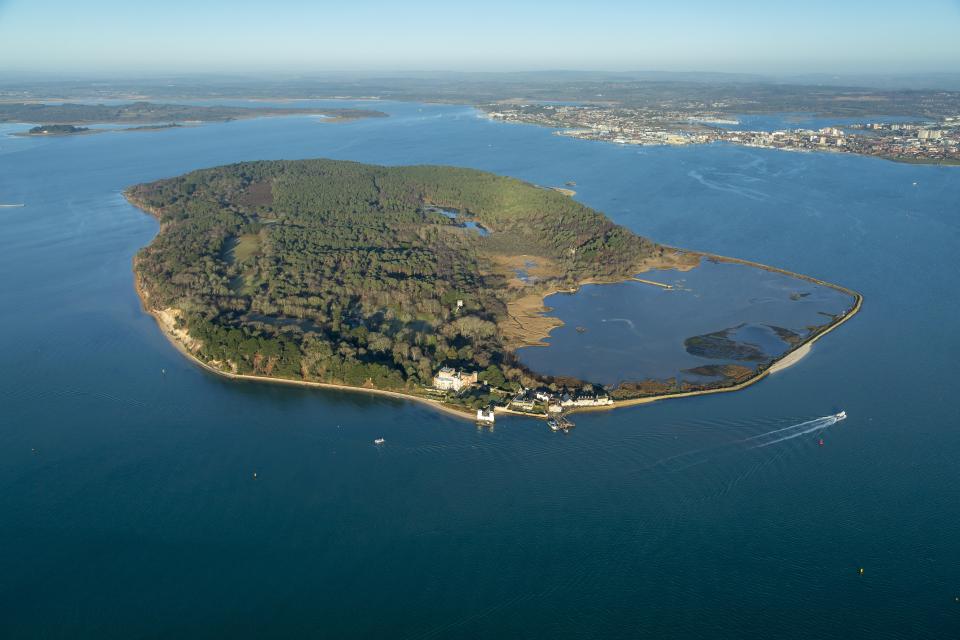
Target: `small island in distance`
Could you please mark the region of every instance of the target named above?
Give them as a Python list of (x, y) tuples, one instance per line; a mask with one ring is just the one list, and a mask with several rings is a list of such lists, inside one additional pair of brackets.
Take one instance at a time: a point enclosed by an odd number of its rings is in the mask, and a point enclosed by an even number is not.
[(88, 133), (92, 130), (86, 127), (78, 127), (73, 125), (63, 124), (51, 124), (46, 125), (41, 125), (33, 127), (26, 132), (26, 135), (30, 135), (34, 136), (41, 135), (71, 135), (84, 133)]
[[(320, 386), (346, 387), (419, 399), (466, 416), (492, 414), (492, 409), (546, 416), (552, 411), (621, 406), (664, 398), (731, 390), (749, 385), (808, 348), (810, 343), (851, 317), (859, 308), (861, 296), (844, 288), (762, 265), (663, 246), (637, 235), (556, 190), (476, 170), (439, 166), (386, 167), (331, 160), (249, 162), (214, 168), (128, 188), (126, 198), (161, 221), (158, 236), (134, 258), (136, 286), (144, 304), (174, 343), (203, 366), (225, 376)], [(687, 350), (697, 356), (740, 359), (689, 370), (703, 379), (631, 380), (616, 384), (538, 372), (525, 365), (516, 352), (543, 342), (563, 322), (545, 314), (544, 297), (594, 284), (633, 282), (673, 289), (636, 275), (658, 269), (689, 271), (706, 260), (769, 270), (849, 294), (850, 306), (800, 334), (773, 327), (790, 348), (773, 358), (737, 341), (738, 325), (720, 334), (690, 338)]]
[(64, 136), (96, 134), (111, 132), (131, 132), (154, 131), (178, 128), (185, 126), (175, 122), (168, 123), (135, 125), (130, 125), (119, 128), (93, 128), (77, 126), (69, 124), (48, 124), (35, 126), (26, 131), (13, 133), (12, 136), (23, 137)]

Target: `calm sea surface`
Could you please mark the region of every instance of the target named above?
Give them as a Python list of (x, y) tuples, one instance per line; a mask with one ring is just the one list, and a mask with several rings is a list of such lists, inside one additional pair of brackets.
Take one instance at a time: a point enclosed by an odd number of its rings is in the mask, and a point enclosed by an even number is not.
[[(391, 118), (330, 125), (313, 118), (273, 118), (168, 130), (40, 139), (0, 137), (0, 202), (26, 204), (0, 210), (0, 638), (328, 637), (333, 638), (956, 638), (960, 634), (960, 395), (957, 391), (960, 258), (960, 169), (915, 166), (841, 155), (788, 153), (726, 146), (639, 149), (556, 137), (547, 129), (487, 122), (469, 108), (385, 103)], [(132, 287), (130, 258), (157, 233), (157, 222), (125, 203), (119, 192), (130, 184), (238, 160), (319, 156), (390, 164), (443, 163), (495, 171), (549, 186), (575, 180), (578, 199), (656, 241), (772, 264), (851, 287), (866, 296), (862, 313), (816, 345), (803, 362), (744, 391), (579, 417), (573, 434), (553, 434), (537, 420), (500, 419), (493, 433), (407, 402), (228, 381), (201, 372), (176, 353), (141, 309)], [(802, 426), (842, 408), (850, 417), (816, 434)], [(2, 124), (0, 134), (27, 128)]]

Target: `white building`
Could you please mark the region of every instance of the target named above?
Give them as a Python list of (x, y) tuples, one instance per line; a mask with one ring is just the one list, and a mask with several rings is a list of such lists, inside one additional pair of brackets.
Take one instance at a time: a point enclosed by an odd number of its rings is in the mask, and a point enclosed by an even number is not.
[(614, 401), (605, 395), (583, 395), (572, 397), (565, 395), (560, 402), (561, 407), (576, 407), (603, 406), (612, 405)]
[(469, 374), (458, 371), (450, 367), (444, 367), (434, 376), (433, 383), (434, 388), (441, 390), (447, 390), (460, 391), (461, 389), (477, 382), (478, 374), (475, 372)]
[(486, 410), (482, 409), (478, 409), (476, 418), (477, 422), (493, 424), (495, 420), (494, 410), (491, 408)]

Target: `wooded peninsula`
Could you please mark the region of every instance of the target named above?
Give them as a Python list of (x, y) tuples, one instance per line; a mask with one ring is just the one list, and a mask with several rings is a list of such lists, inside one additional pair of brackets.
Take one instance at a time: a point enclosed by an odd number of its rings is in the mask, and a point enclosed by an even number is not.
[[(544, 295), (586, 284), (623, 281), (652, 268), (693, 268), (704, 256), (663, 246), (637, 235), (561, 193), (510, 178), (469, 169), (438, 166), (386, 167), (331, 160), (249, 162), (217, 167), (129, 188), (128, 201), (159, 218), (159, 235), (134, 258), (136, 286), (144, 304), (178, 346), (206, 366), (223, 374), (389, 391), (426, 399), (465, 411), (510, 405), (519, 391), (539, 389), (551, 397), (570, 392), (605, 398), (605, 402), (738, 387), (764, 372), (745, 368), (701, 388), (664, 389), (663, 385), (638, 383), (607, 390), (583, 380), (545, 376), (524, 367), (514, 353), (519, 346), (538, 344), (559, 321), (542, 315)], [(519, 277), (522, 268), (536, 277)]]

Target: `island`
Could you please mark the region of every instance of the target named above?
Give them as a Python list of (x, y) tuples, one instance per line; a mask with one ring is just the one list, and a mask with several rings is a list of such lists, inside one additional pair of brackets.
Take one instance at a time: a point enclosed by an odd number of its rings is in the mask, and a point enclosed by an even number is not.
[(92, 130), (86, 127), (79, 127), (72, 125), (56, 124), (48, 125), (41, 125), (33, 127), (27, 131), (25, 135), (36, 136), (54, 135), (56, 136), (80, 134), (84, 133), (88, 133)]
[(569, 376), (544, 374), (524, 365), (517, 351), (539, 345), (563, 322), (545, 314), (544, 297), (602, 283), (634, 282), (660, 292), (675, 288), (636, 276), (654, 270), (691, 271), (707, 259), (778, 271), (761, 265), (664, 246), (637, 235), (556, 190), (477, 170), (440, 166), (380, 166), (322, 159), (314, 160), (243, 162), (129, 187), (124, 194), (131, 203), (159, 219), (159, 233), (134, 259), (135, 285), (144, 305), (178, 349), (212, 372), (230, 377), (352, 389), (414, 398), (462, 415), (492, 421), (495, 410), (539, 416), (743, 388), (808, 349), (810, 343), (856, 314), (861, 298), (850, 290), (795, 274), (789, 275), (851, 294), (851, 304), (803, 334), (774, 327), (789, 345), (787, 352), (770, 359), (736, 343), (737, 328), (692, 340), (690, 349), (748, 356), (742, 363), (702, 367), (691, 374), (697, 379), (606, 384)]

